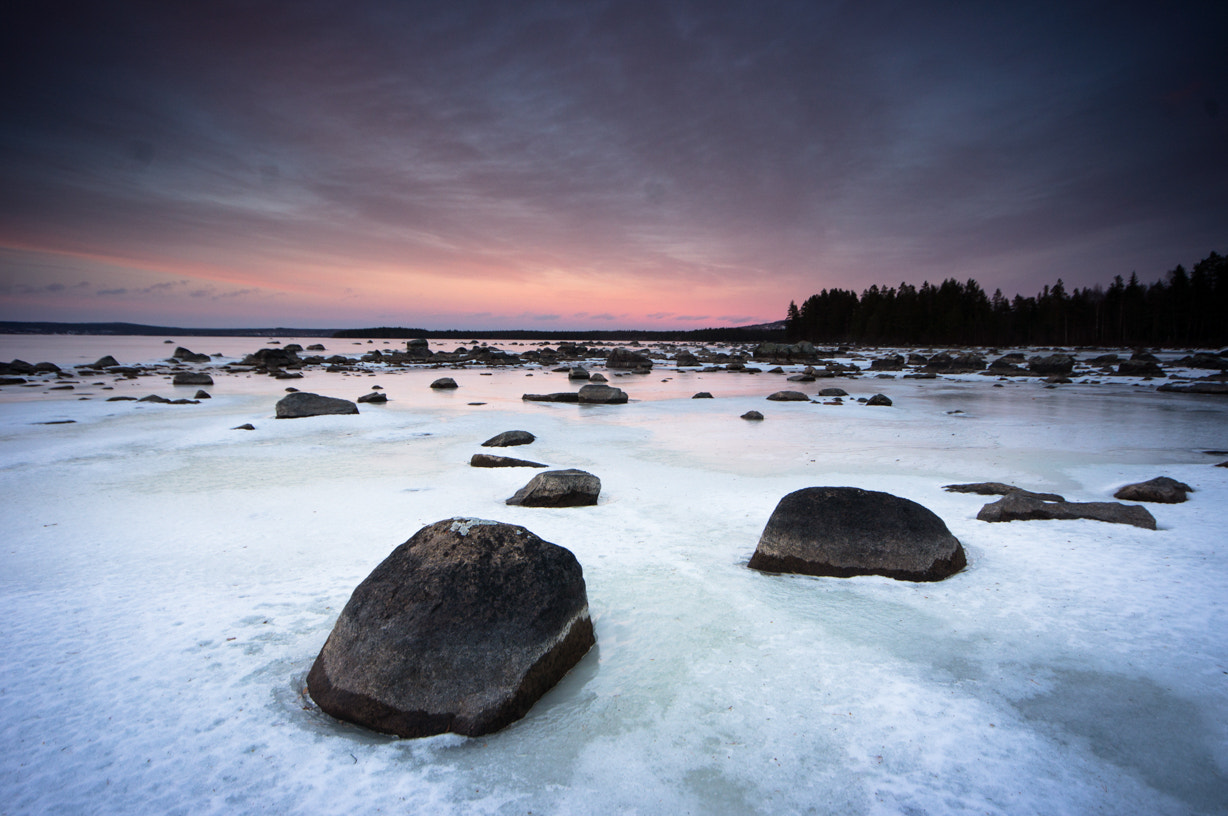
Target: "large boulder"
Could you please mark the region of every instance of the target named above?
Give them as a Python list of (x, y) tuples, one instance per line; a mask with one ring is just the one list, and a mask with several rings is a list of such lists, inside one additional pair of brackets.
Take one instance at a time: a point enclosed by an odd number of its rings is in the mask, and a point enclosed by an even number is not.
[(534, 442), (536, 437), (532, 433), (521, 430), (514, 430), (501, 433), (493, 437), (482, 443), (482, 447), (503, 447), (524, 445)]
[(307, 392), (294, 392), (282, 398), (276, 405), (276, 418), (297, 418), (335, 414), (359, 414), (356, 404), (348, 400), (323, 396)]
[(430, 384), (430, 388), (438, 390), (447, 390), (459, 388), (456, 381), (450, 377), (443, 377), (435, 380)]
[(556, 684), (595, 643), (581, 566), (570, 551), (545, 541), (521, 526), (474, 519), (449, 519), (426, 526), (396, 549), (355, 589), (307, 676), (308, 692), (319, 707), (334, 717), (402, 737), (421, 737), (447, 732), (475, 736), (495, 731), (524, 716), (537, 699)]
[(203, 372), (185, 372), (175, 373), (173, 380), (173, 385), (213, 385), (214, 381), (210, 375)]
[(1035, 356), (1028, 361), (1028, 370), (1032, 373), (1038, 375), (1068, 375), (1072, 373), (1075, 361), (1072, 356), (1065, 354), (1053, 354), (1045, 357)]
[(748, 566), (763, 571), (839, 577), (862, 575), (881, 575), (900, 580), (919, 581), (943, 580), (966, 566), (965, 550), (938, 516), (919, 504), (890, 494), (850, 487), (810, 487), (788, 494), (779, 502), (767, 524)]
[(578, 395), (578, 402), (582, 404), (624, 404), (628, 402), (628, 395), (621, 389), (604, 384), (590, 383), (580, 388)]
[(172, 357), (184, 362), (195, 363), (206, 363), (211, 361), (209, 355), (196, 353), (184, 347), (177, 347)]
[(1161, 476), (1147, 481), (1123, 486), (1115, 492), (1114, 497), (1125, 501), (1139, 501), (1159, 503), (1181, 503), (1187, 500), (1187, 493), (1194, 492), (1193, 487), (1169, 477)]
[(596, 505), (602, 487), (599, 478), (592, 474), (578, 469), (561, 470), (548, 471), (535, 475), (526, 486), (522, 488), (505, 502), (509, 505), (540, 507), (570, 507)]
[(1086, 519), (1114, 523), (1122, 523), (1154, 530), (1156, 526), (1155, 519), (1147, 509), (1138, 505), (1128, 505), (1112, 502), (1048, 502), (1020, 492), (1006, 494), (1001, 500), (983, 506), (977, 516), (979, 520), (990, 522), (1008, 522), (1018, 520), (1067, 520)]
[(617, 347), (610, 352), (606, 359), (606, 368), (613, 369), (647, 370), (652, 368), (653, 361), (647, 356), (624, 347)]

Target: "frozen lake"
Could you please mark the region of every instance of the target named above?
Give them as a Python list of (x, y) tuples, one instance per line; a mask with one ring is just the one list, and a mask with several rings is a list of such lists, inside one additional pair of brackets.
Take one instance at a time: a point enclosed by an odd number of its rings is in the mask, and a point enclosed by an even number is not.
[[(1173, 814), (1228, 813), (1228, 472), (1208, 450), (1228, 450), (1228, 398), (1159, 392), (1135, 380), (1049, 387), (1031, 378), (848, 379), (800, 385), (808, 393), (836, 384), (851, 393), (843, 405), (768, 402), (765, 395), (793, 385), (779, 375), (657, 370), (610, 379), (633, 399), (622, 407), (524, 403), (521, 394), (573, 390), (565, 374), (519, 368), (308, 375), (290, 383), (255, 375), (214, 374), (213, 399), (186, 406), (104, 401), (114, 394), (192, 396), (160, 379), (79, 378), (72, 391), (0, 388), (0, 488), (6, 504), (0, 582), (0, 811), (7, 813), (212, 813)], [(396, 740), (331, 720), (302, 696), (303, 679), (352, 589), (393, 549), (424, 525), (455, 515), (510, 521), (574, 552), (583, 567), (598, 646), (522, 720), (488, 737)], [(940, 584), (764, 575), (745, 568), (776, 501), (791, 491), (813, 485), (849, 485), (906, 496), (936, 512), (968, 550), (969, 568)], [(1088, 521), (987, 524), (974, 518), (989, 497), (946, 493), (943, 484), (994, 480), (1062, 494), (1071, 501), (1109, 501), (1118, 485), (1167, 474), (1197, 489), (1185, 505), (1150, 505), (1158, 531)], [(503, 504), (531, 472), (469, 468), (482, 440), (508, 429), (530, 430), (539, 440), (510, 454), (599, 475), (604, 488), (598, 507), (542, 510)], [(17, 338), (0, 336), (0, 358), (73, 365), (113, 353), (122, 363), (157, 360), (174, 349), (159, 338)], [(274, 421), (272, 408), (287, 386), (354, 399), (379, 384), (391, 400), (355, 415)], [(258, 338), (181, 338), (193, 351), (239, 356), (264, 345)], [(386, 346), (307, 338), (343, 355)], [(431, 391), (429, 382), (446, 374), (459, 382), (456, 392)], [(893, 407), (864, 407), (854, 398), (886, 393)], [(766, 415), (760, 424), (738, 418), (752, 408)]]

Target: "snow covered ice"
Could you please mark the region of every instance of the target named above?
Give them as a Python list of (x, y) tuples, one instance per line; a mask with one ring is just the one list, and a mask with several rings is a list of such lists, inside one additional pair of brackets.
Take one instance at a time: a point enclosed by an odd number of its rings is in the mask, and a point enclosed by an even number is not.
[[(185, 406), (110, 402), (88, 381), (65, 393), (5, 388), (0, 395), (0, 491), (5, 498), (0, 601), (0, 811), (7, 813), (464, 813), (1175, 814), (1228, 812), (1227, 470), (1204, 450), (1228, 448), (1228, 399), (1157, 392), (1133, 381), (1046, 389), (1039, 381), (837, 379), (854, 397), (886, 393), (894, 407), (769, 403), (764, 396), (785, 386), (780, 376), (672, 371), (610, 378), (634, 400), (620, 407), (522, 403), (521, 393), (570, 390), (566, 374), (516, 368), (454, 371), (456, 392), (431, 391), (437, 369), (359, 376), (313, 372), (293, 386), (351, 400), (381, 384), (391, 400), (355, 415), (273, 420), (285, 381), (215, 374), (212, 400)], [(455, 516), (519, 524), (574, 553), (583, 566), (598, 645), (521, 720), (488, 737), (397, 740), (331, 720), (303, 695), (304, 677), (351, 591), (389, 552), (426, 524)], [(811, 485), (849, 485), (901, 495), (934, 510), (967, 548), (969, 568), (940, 584), (763, 575), (744, 566), (778, 499)], [(1080, 501), (1108, 501), (1118, 485), (1167, 474), (1196, 488), (1185, 505), (1150, 505), (1158, 531), (1088, 521), (987, 524), (974, 518), (987, 497), (943, 492), (945, 483), (998, 480)], [(597, 507), (550, 509), (505, 506), (530, 471), (468, 467), (483, 440), (513, 428), (538, 436), (516, 455), (597, 474), (604, 488)], [(173, 393), (169, 383), (104, 379), (119, 394)], [(110, 338), (89, 338), (90, 360), (116, 349)], [(750, 408), (765, 413), (762, 424), (739, 419)], [(205, 338), (191, 347), (208, 353), (221, 347)]]

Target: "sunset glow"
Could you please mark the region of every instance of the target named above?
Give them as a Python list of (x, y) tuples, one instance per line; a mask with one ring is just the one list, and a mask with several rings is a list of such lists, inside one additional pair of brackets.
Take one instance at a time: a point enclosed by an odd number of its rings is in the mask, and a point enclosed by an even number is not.
[(1109, 21), (1093, 3), (1016, 9), (821, 4), (665, 3), (650, 8), (601, 3), (527, 3), (499, 13), (482, 4), (367, 3), (324, 5), (269, 3), (177, 8), (126, 2), (68, 15), (34, 6), (3, 12), (5, 87), (0, 135), (0, 320), (121, 321), (213, 327), (265, 324), (308, 327), (415, 326), (426, 328), (697, 328), (779, 321), (790, 303), (825, 288), (975, 278), (988, 290), (1030, 294), (1060, 277), (1070, 286), (1106, 283), (1116, 274), (1152, 279), (1224, 246), (1228, 209), (1228, 60), (1222, 50), (1223, 13), (1205, 5), (1123, 8)]

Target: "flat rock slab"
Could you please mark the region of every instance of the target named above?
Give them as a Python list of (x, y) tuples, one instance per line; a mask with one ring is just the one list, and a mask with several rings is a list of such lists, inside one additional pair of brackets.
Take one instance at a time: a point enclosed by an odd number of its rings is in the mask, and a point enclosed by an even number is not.
[(1010, 484), (995, 482), (956, 484), (946, 485), (942, 488), (947, 492), (968, 493), (982, 495), (1007, 495), (1016, 493), (1044, 501), (1065, 502), (1065, 498), (1058, 494), (1040, 493), (1028, 491)]
[(323, 396), (308, 392), (294, 392), (282, 398), (276, 405), (276, 418), (298, 418), (322, 415), (341, 414), (359, 414), (356, 404), (348, 400)]
[(850, 487), (810, 487), (782, 497), (769, 520), (748, 566), (756, 570), (838, 577), (877, 575), (908, 581), (937, 581), (948, 577), (966, 567), (966, 555), (960, 543), (936, 514), (915, 502), (885, 493)]
[(570, 551), (543, 540), (523, 527), (478, 519), (448, 519), (425, 527), (391, 553), (355, 590), (307, 676), (308, 692), (319, 707), (334, 717), (402, 737), (421, 737), (447, 732), (475, 736), (495, 731), (524, 716), (535, 702), (561, 679), (595, 643), (581, 566)]
[(526, 394), (522, 395), (522, 401), (558, 402), (561, 403), (579, 403), (579, 394), (576, 392), (556, 392), (549, 394)]
[(175, 374), (172, 383), (174, 385), (214, 385), (214, 381), (209, 374), (201, 372), (180, 372)]
[(514, 458), (480, 453), (476, 453), (471, 457), (470, 464), (473, 467), (493, 468), (518, 467), (544, 468), (548, 466), (540, 463)]
[(536, 438), (532, 433), (521, 430), (511, 430), (499, 434), (482, 443), (482, 447), (504, 447), (525, 445), (534, 442)]
[(978, 520), (990, 522), (1006, 522), (1018, 520), (1069, 520), (1084, 519), (1115, 523), (1129, 524), (1147, 529), (1156, 529), (1155, 519), (1147, 509), (1138, 505), (1128, 505), (1112, 502), (1048, 502), (1018, 493), (1011, 493), (996, 502), (985, 505), (977, 515)]
[(1184, 483), (1168, 477), (1161, 476), (1147, 481), (1124, 486), (1114, 493), (1114, 498), (1126, 501), (1139, 501), (1159, 503), (1181, 503), (1187, 501), (1187, 493), (1194, 492), (1193, 488)]
[(589, 506), (597, 504), (601, 486), (599, 478), (592, 474), (578, 469), (567, 469), (539, 473), (524, 487), (505, 502), (509, 505), (544, 507), (564, 507)]

